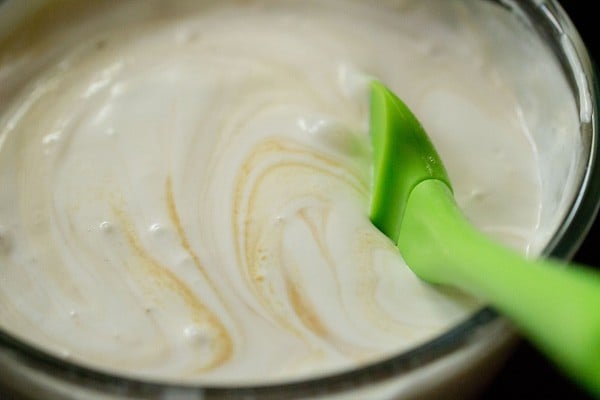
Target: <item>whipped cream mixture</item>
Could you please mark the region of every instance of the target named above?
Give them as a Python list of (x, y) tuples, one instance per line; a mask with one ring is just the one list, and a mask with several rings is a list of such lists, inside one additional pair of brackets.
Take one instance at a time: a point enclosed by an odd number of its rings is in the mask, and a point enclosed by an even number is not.
[[(556, 227), (540, 230), (545, 208), (557, 209), (559, 200), (544, 200), (543, 169), (533, 137), (545, 126), (542, 116), (559, 102), (564, 121), (552, 130), (559, 138), (577, 127), (577, 117), (566, 83), (559, 79), (549, 87), (542, 77), (558, 75), (559, 70), (542, 47), (526, 35), (504, 48), (501, 44), (527, 31), (505, 11), (479, 1), (352, 1), (330, 0), (190, 1), (65, 1), (41, 8), (0, 37), (0, 329), (65, 359), (111, 372), (183, 382), (271, 382), (351, 368), (402, 352), (435, 336), (469, 316), (481, 303), (450, 289), (429, 286), (414, 276), (393, 244), (368, 221), (371, 153), (368, 129), (369, 78), (376, 77), (391, 87), (415, 112), (431, 136), (449, 170), (459, 204), (478, 227), (522, 251), (540, 251), (533, 246)], [(502, 68), (502, 52), (524, 56), (517, 64)], [(538, 99), (520, 83), (542, 90)]]

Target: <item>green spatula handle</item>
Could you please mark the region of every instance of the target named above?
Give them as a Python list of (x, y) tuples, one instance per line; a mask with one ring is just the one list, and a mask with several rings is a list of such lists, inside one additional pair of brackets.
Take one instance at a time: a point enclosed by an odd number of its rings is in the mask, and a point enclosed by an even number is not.
[(437, 179), (429, 179), (418, 184), (411, 192), (408, 198), (398, 241), (398, 246), (405, 260), (421, 278), (429, 282), (455, 286), (482, 297), (506, 316), (534, 343), (570, 375), (600, 397), (600, 272), (572, 264), (566, 265), (547, 259), (530, 260), (520, 254), (498, 244), (474, 228), (459, 209), (447, 184)]

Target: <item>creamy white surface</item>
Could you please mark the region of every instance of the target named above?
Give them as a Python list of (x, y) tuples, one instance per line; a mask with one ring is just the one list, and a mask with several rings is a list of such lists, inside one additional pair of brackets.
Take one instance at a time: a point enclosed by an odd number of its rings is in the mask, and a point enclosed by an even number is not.
[[(369, 1), (197, 1), (121, 1), (108, 10), (100, 2), (87, 10), (76, 5), (55, 24), (41, 23), (17, 46), (13, 35), (0, 48), (0, 324), (5, 330), (61, 356), (110, 371), (182, 381), (221, 382), (271, 381), (352, 367), (420, 344), (469, 315), (479, 302), (449, 290), (427, 286), (414, 276), (394, 247), (367, 219), (370, 169), (367, 78), (375, 75), (397, 92), (418, 115), (446, 162), (460, 206), (478, 226), (516, 248), (536, 251), (553, 230), (565, 199), (543, 195), (565, 186), (564, 175), (542, 187), (546, 156), (533, 141), (547, 122), (537, 117), (560, 108), (564, 113), (552, 137), (567, 142), (558, 162), (567, 171), (578, 144), (565, 141), (578, 126), (568, 87), (560, 80), (542, 88), (563, 103), (524, 101), (522, 82), (535, 87), (538, 74), (559, 74), (541, 47), (522, 39), (503, 50), (492, 38), (524, 32), (512, 19), (495, 20), (499, 11), (470, 1)], [(497, 69), (499, 49), (526, 56), (525, 69)]]

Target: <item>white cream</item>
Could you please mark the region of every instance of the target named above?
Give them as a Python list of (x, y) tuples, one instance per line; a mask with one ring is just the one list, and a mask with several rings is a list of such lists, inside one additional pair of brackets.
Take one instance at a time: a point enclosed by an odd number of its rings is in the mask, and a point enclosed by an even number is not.
[[(519, 23), (503, 11), (478, 1), (409, 1), (369, 2), (332, 0), (252, 1), (126, 1), (115, 3), (66, 2), (64, 7), (42, 8), (36, 20), (0, 41), (0, 327), (54, 354), (112, 372), (186, 382), (270, 382), (347, 369), (404, 351), (429, 339), (470, 315), (480, 302), (451, 290), (429, 287), (414, 276), (390, 241), (371, 225), (367, 216), (370, 181), (370, 155), (368, 131), (368, 78), (377, 76), (399, 94), (420, 118), (446, 162), (461, 207), (478, 226), (521, 251), (539, 251), (562, 216), (571, 194), (553, 195), (569, 183), (566, 176), (547, 176), (548, 164), (561, 171), (571, 171), (579, 146), (572, 133), (578, 129), (572, 97), (555, 64)], [(551, 140), (539, 140), (551, 125)], [(524, 57), (515, 65), (512, 54)]]

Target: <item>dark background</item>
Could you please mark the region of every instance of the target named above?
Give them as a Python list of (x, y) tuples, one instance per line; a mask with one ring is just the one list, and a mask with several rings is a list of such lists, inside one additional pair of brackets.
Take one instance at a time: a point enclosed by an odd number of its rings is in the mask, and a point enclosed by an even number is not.
[[(482, 400), (511, 399), (553, 399), (592, 400), (592, 397), (576, 386), (552, 365), (526, 340), (522, 340), (499, 374), (489, 387), (483, 393)], [(598, 42), (593, 38), (599, 20), (589, 8), (592, 3), (573, 0), (561, 0), (561, 4), (573, 22), (587, 46), (595, 63), (600, 66), (600, 50), (598, 50)], [(596, 238), (600, 232), (600, 219), (596, 218), (586, 239), (573, 259), (600, 269), (600, 256), (598, 255)]]

